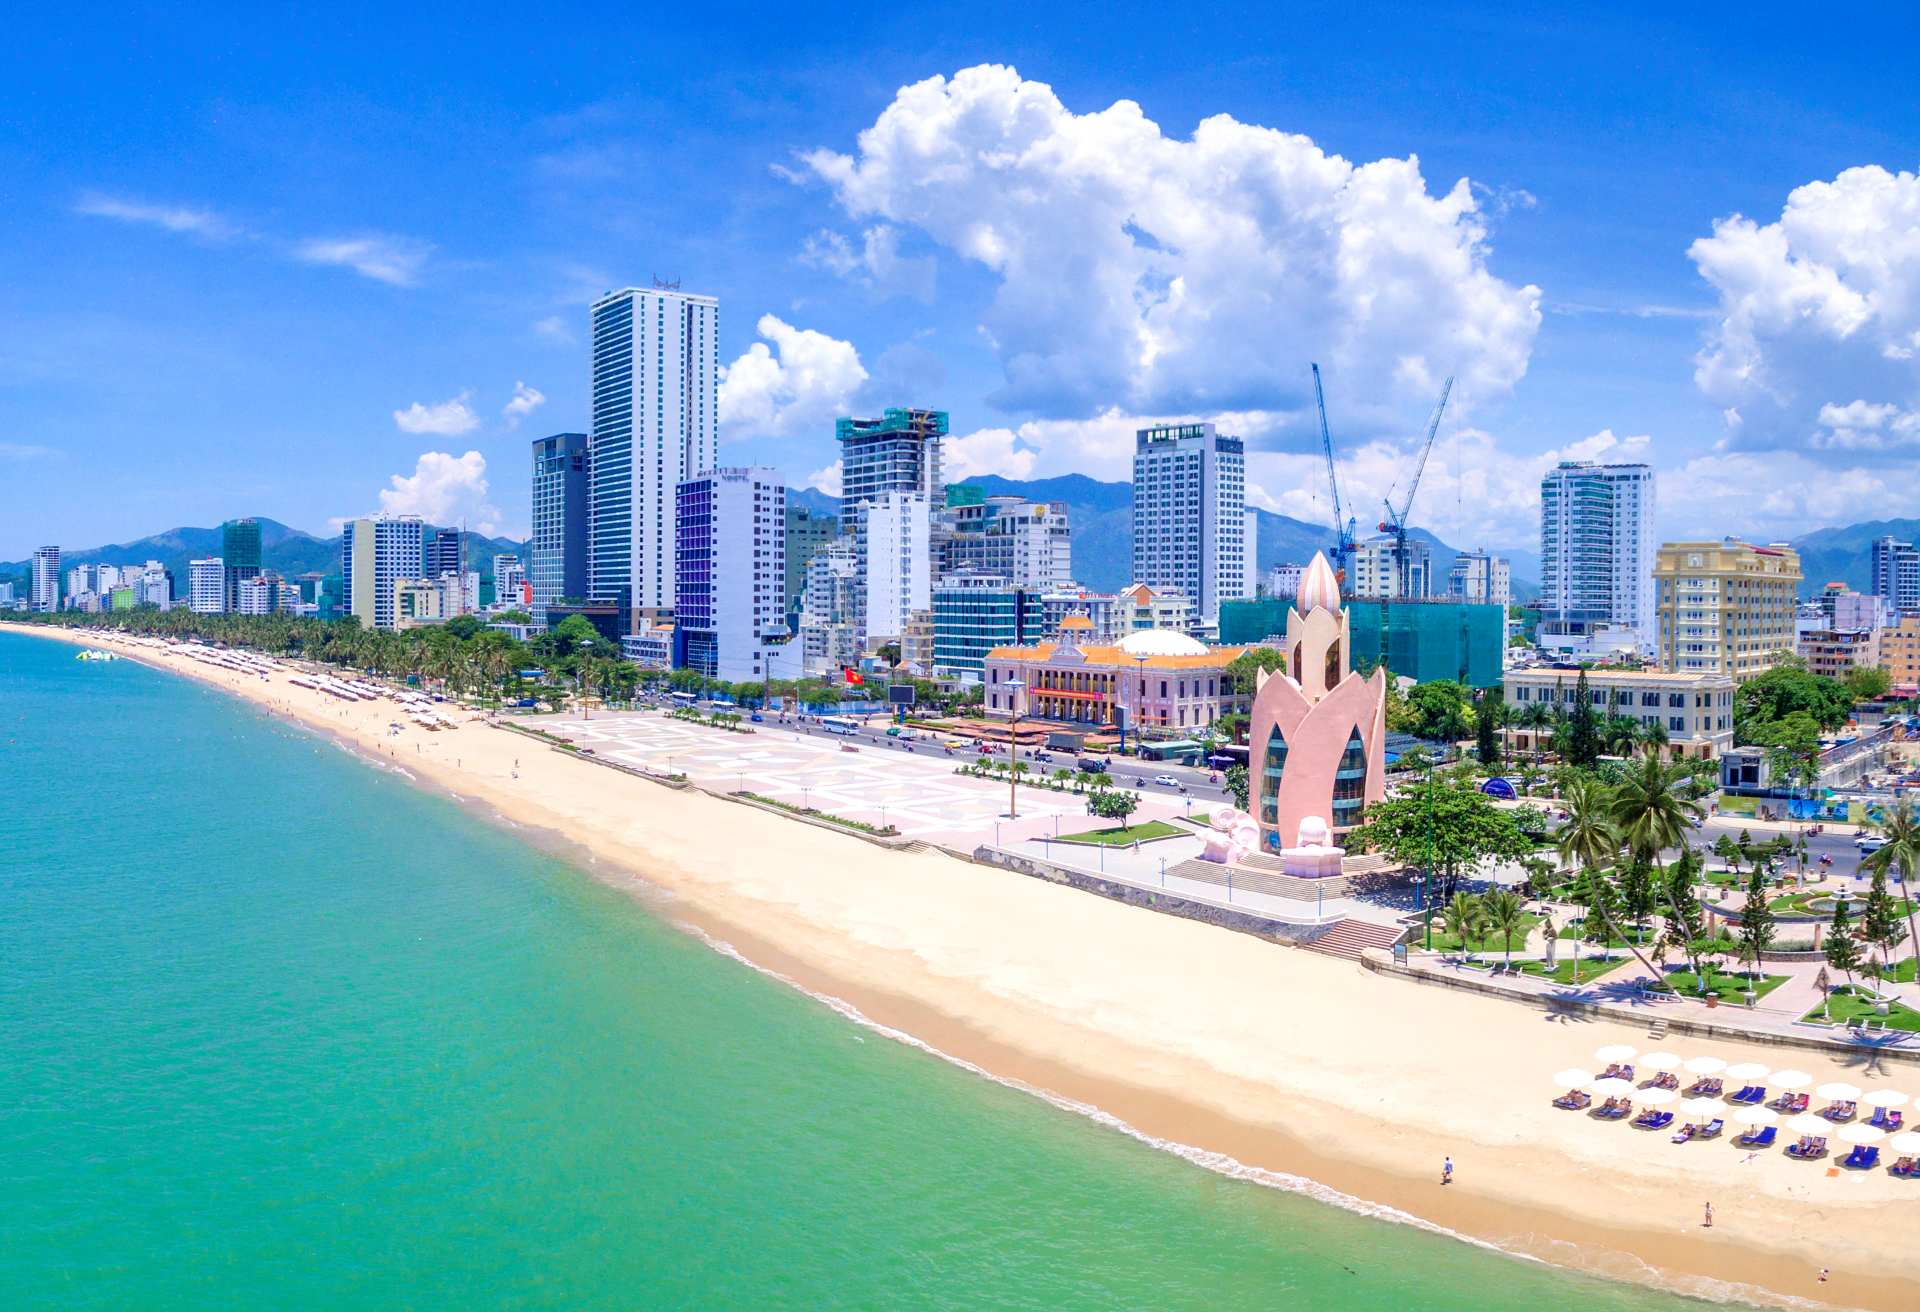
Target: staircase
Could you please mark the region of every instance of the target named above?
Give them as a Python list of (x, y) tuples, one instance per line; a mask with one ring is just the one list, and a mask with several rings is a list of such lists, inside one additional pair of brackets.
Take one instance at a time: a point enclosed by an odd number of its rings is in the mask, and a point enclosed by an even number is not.
[(1343, 919), (1333, 923), (1329, 929), (1303, 945), (1311, 950), (1328, 955), (1351, 960), (1358, 960), (1367, 948), (1389, 949), (1400, 940), (1405, 931), (1403, 927), (1377, 924), (1351, 919)]

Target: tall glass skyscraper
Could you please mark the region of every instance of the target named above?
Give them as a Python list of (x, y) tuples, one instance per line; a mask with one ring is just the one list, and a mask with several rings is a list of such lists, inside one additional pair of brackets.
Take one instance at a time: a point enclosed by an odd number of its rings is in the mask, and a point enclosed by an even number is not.
[(561, 433), (532, 441), (531, 537), (528, 576), (533, 591), (532, 616), (537, 624), (547, 623), (547, 608), (561, 598), (586, 599), (589, 590), (587, 561), (588, 487), (587, 462), (588, 436), (582, 433)]
[(221, 558), (225, 569), (224, 606), (227, 613), (238, 612), (238, 586), (241, 580), (258, 576), (262, 569), (262, 539), (260, 526), (254, 518), (240, 518), (223, 523)]
[(621, 612), (621, 632), (636, 632), (674, 607), (676, 489), (681, 482), (714, 467), (717, 448), (717, 300), (667, 287), (613, 291), (592, 304), (591, 425), (589, 435), (588, 571), (590, 599), (615, 603)]

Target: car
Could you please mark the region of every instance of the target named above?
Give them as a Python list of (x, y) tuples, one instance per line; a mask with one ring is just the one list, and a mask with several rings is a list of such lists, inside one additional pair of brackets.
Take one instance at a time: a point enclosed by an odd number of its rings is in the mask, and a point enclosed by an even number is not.
[(887, 737), (899, 737), (902, 733), (902, 729), (897, 726), (887, 728), (886, 733)]
[(1856, 838), (1855, 843), (1856, 849), (1863, 853), (1869, 853), (1877, 850), (1887, 844), (1889, 840), (1884, 835), (1874, 834), (1862, 834)]
[(764, 722), (764, 716), (758, 712), (753, 712), (750, 717), (750, 721), (754, 723), (760, 723)]
[(1179, 787), (1179, 782), (1173, 775), (1162, 773), (1154, 777), (1153, 782), (1158, 785), (1170, 787)]

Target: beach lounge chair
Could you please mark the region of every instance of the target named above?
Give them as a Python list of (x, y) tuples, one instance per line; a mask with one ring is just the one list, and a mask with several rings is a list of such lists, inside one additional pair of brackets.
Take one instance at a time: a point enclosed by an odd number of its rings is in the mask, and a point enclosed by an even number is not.
[(1647, 1109), (1635, 1118), (1632, 1123), (1636, 1128), (1651, 1129), (1663, 1128), (1661, 1119), (1664, 1115), (1666, 1123), (1672, 1122), (1673, 1114), (1658, 1111), (1653, 1109)]
[(1700, 1127), (1692, 1122), (1685, 1125), (1671, 1137), (1671, 1143), (1680, 1144), (1688, 1142), (1698, 1134)]
[(1732, 1096), (1730, 1101), (1737, 1104), (1751, 1105), (1760, 1103), (1765, 1097), (1765, 1090), (1763, 1086), (1749, 1085), (1743, 1087)]
[(1698, 1130), (1697, 1137), (1708, 1139), (1716, 1138), (1723, 1132), (1725, 1125), (1723, 1120), (1716, 1118), (1707, 1123)]
[(1717, 1097), (1722, 1096), (1724, 1091), (1723, 1081), (1719, 1078), (1709, 1077), (1702, 1077), (1686, 1090), (1688, 1096)]
[(1567, 1094), (1553, 1100), (1553, 1107), (1568, 1110), (1581, 1110), (1591, 1105), (1591, 1096), (1583, 1090), (1571, 1090)]
[(1841, 1164), (1844, 1168), (1856, 1170), (1871, 1170), (1878, 1164), (1879, 1152), (1878, 1147), (1869, 1145), (1855, 1145)]
[(1764, 1126), (1737, 1137), (1733, 1142), (1739, 1147), (1753, 1149), (1770, 1148), (1777, 1138), (1777, 1126)]
[(1622, 1119), (1630, 1115), (1632, 1111), (1632, 1103), (1628, 1100), (1610, 1098), (1607, 1103), (1593, 1114), (1596, 1118), (1614, 1120)]
[(1676, 1090), (1680, 1087), (1677, 1076), (1670, 1072), (1665, 1072), (1657, 1075), (1650, 1083), (1650, 1087), (1659, 1089)]
[(1890, 1174), (1899, 1178), (1911, 1179), (1920, 1178), (1920, 1164), (1914, 1157), (1901, 1157), (1890, 1169)]
[(1872, 1127), (1892, 1132), (1900, 1131), (1903, 1123), (1902, 1112), (1882, 1107), (1876, 1107), (1874, 1113), (1867, 1123)]
[(1799, 1160), (1816, 1160), (1827, 1155), (1827, 1139), (1823, 1136), (1803, 1136), (1799, 1142), (1786, 1148), (1787, 1155)]
[(1818, 1114), (1835, 1123), (1843, 1123), (1854, 1120), (1857, 1115), (1857, 1107), (1855, 1103), (1850, 1101), (1836, 1102), (1821, 1110)]
[(1768, 1105), (1785, 1114), (1795, 1114), (1806, 1110), (1809, 1104), (1809, 1096), (1803, 1093), (1785, 1092)]

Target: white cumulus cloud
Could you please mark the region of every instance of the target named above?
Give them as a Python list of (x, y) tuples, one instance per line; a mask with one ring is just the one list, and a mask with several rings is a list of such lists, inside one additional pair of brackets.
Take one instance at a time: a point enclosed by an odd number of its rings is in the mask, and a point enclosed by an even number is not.
[(480, 421), (469, 405), (470, 391), (463, 391), (454, 398), (432, 405), (414, 402), (406, 409), (393, 411), (393, 419), (399, 429), (406, 433), (451, 436), (463, 435), (479, 426)]
[(308, 263), (345, 267), (371, 279), (396, 286), (409, 287), (416, 285), (432, 249), (430, 244), (413, 239), (375, 234), (350, 237), (308, 239), (295, 245), (293, 253), (296, 258)]
[(814, 489), (829, 496), (838, 497), (842, 494), (842, 484), (843, 462), (837, 459), (830, 464), (808, 475), (802, 482), (802, 486)]
[(147, 203), (98, 193), (87, 193), (75, 204), (75, 212), (87, 216), (108, 218), (123, 222), (156, 226), (171, 232), (219, 240), (239, 234), (239, 227), (211, 209), (179, 205)]
[[(1002, 66), (978, 66), (902, 88), (849, 154), (820, 149), (803, 157), (852, 219), (913, 230), (992, 273), (998, 286), (984, 326), (1006, 373), (997, 404), (1053, 417), (1085, 417), (1113, 405), (1137, 414), (1261, 408), (1299, 413), (1307, 360), (1316, 358), (1366, 382), (1383, 426), (1406, 405), (1430, 399), (1444, 375), (1460, 375), (1462, 397), (1490, 400), (1523, 376), (1540, 318), (1538, 289), (1512, 286), (1488, 272), (1485, 230), (1469, 180), (1432, 195), (1414, 158), (1354, 165), (1303, 137), (1214, 115), (1185, 139), (1167, 136), (1130, 100), (1090, 113), (1074, 113), (1047, 87)], [(844, 239), (821, 255), (850, 262), (855, 251)]]
[(413, 475), (394, 474), (389, 481), (389, 486), (379, 492), (380, 510), (392, 514), (418, 514), (434, 525), (465, 523), (473, 530), (490, 535), (498, 531), (501, 513), (488, 499), (487, 463), (480, 452), (471, 450), (458, 457), (446, 452), (427, 452), (419, 455)]
[(530, 387), (523, 382), (517, 381), (511, 398), (503, 408), (502, 414), (506, 419), (509, 427), (516, 427), (521, 420), (529, 416), (547, 401), (545, 395), (537, 389)]
[(855, 394), (868, 375), (853, 344), (813, 330), (796, 328), (767, 313), (755, 325), (761, 338), (731, 364), (722, 367), (718, 401), (722, 440), (759, 436), (817, 435), (850, 407)]
[(848, 236), (825, 228), (809, 235), (803, 242), (800, 261), (869, 288), (883, 296), (903, 295), (927, 303), (932, 301), (937, 265), (931, 256), (907, 257), (900, 254), (900, 230), (889, 224), (875, 224), (862, 233), (860, 250), (856, 252)]
[(1695, 240), (1688, 253), (1719, 298), (1715, 324), (1696, 362), (1696, 383), (1729, 417), (1721, 448), (1730, 451), (1814, 446), (1853, 451), (1861, 458), (1911, 450), (1920, 424), (1920, 175), (1864, 165), (1794, 189), (1778, 220), (1762, 224), (1739, 214), (1716, 222), (1712, 236)]

